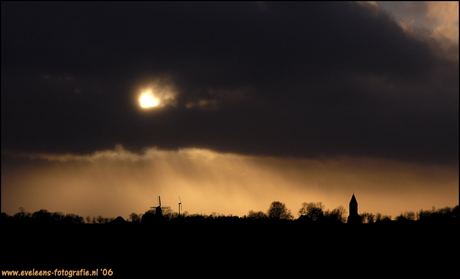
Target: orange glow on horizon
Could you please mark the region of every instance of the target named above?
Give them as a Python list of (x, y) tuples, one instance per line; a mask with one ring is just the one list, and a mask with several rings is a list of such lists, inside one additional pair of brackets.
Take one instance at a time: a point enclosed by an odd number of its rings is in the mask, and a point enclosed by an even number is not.
[(168, 151), (151, 148), (140, 154), (132, 153), (118, 146), (113, 150), (100, 151), (87, 155), (74, 155), (32, 154), (20, 157), (31, 162), (25, 167), (6, 168), (2, 163), (2, 212), (12, 215), (18, 212), (18, 207), (24, 207), (29, 213), (44, 209), (87, 216), (122, 217), (126, 219), (132, 213), (142, 214), (155, 205), (157, 196), (162, 196), (162, 203), (177, 213), (178, 195), (182, 199), (183, 212), (190, 214), (216, 214), (244, 216), (251, 210), (266, 212), (272, 201), (284, 202), (295, 218), (303, 202), (322, 202), (326, 209), (332, 210), (340, 205), (347, 209), (353, 190), (359, 205), (358, 212), (378, 213), (395, 217), (405, 211), (414, 211), (458, 205), (458, 168), (441, 166), (424, 166), (396, 161), (365, 158), (342, 158), (326, 160), (282, 158), (258, 156), (247, 156), (194, 148)]

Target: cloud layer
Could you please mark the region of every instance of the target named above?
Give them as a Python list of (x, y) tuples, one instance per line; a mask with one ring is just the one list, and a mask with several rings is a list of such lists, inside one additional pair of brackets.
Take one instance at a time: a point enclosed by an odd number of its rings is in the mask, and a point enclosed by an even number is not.
[[(129, 150), (141, 152), (143, 148), (156, 146), (161, 149), (204, 148), (217, 151), (251, 155), (314, 158), (345, 156), (363, 156), (414, 162), (458, 164), (458, 74), (458, 62), (438, 54), (430, 44), (409, 34), (386, 12), (371, 5), (355, 3), (285, 3), (277, 2), (250, 3), (2, 3), (2, 83), (1, 110), (2, 150), (36, 152), (90, 154), (98, 150), (112, 149), (118, 143)], [(140, 110), (137, 99), (141, 88), (158, 81), (177, 90), (173, 104), (146, 111)], [(449, 22), (440, 32), (448, 36)]]

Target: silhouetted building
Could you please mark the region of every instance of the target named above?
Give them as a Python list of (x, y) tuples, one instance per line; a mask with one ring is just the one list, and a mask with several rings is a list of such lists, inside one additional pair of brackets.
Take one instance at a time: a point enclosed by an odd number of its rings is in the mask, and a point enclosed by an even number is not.
[(157, 206), (159, 207), (156, 207), (156, 211), (155, 216), (160, 217), (162, 217), (162, 210), (161, 206)]
[(109, 223), (113, 224), (124, 224), (127, 222), (120, 216), (119, 215), (118, 217)]
[(351, 200), (349, 204), (349, 210), (348, 223), (354, 224), (358, 224), (361, 223), (361, 218), (358, 213), (358, 203), (353, 193)]

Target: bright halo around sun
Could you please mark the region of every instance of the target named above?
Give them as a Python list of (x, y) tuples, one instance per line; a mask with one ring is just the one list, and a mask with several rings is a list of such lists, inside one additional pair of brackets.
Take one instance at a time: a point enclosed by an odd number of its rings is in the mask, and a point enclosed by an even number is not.
[(148, 90), (140, 94), (139, 102), (141, 107), (147, 109), (147, 108), (151, 108), (159, 106), (160, 102), (160, 100), (154, 96), (151, 90)]
[(151, 81), (149, 84), (146, 84), (142, 87), (139, 88), (136, 99), (141, 109), (147, 110), (160, 108), (161, 107), (174, 107), (178, 104), (176, 98), (178, 93), (173, 83), (166, 79), (159, 79)]

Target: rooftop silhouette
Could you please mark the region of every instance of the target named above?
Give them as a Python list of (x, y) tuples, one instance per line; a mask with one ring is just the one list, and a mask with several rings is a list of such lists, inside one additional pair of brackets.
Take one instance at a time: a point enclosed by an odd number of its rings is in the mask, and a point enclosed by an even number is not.
[(353, 194), (349, 204), (349, 210), (348, 223), (351, 224), (359, 224), (362, 222), (361, 219), (360, 215), (358, 213), (358, 204), (354, 194)]

